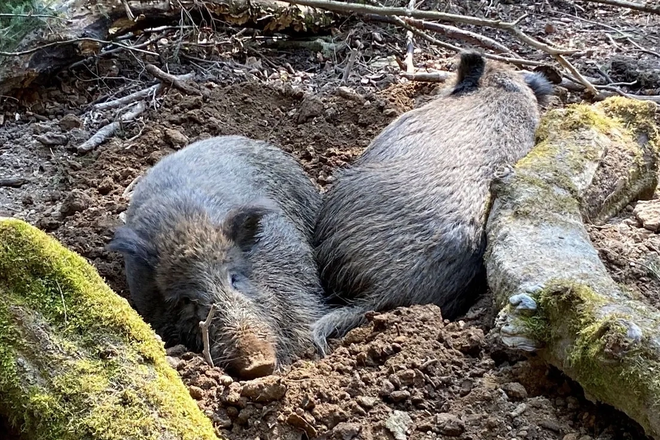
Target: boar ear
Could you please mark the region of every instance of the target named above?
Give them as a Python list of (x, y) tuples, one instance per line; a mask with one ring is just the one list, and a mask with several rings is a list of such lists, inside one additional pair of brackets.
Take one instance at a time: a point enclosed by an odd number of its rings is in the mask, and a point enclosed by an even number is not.
[(256, 204), (244, 206), (231, 210), (228, 214), (223, 224), (223, 229), (228, 238), (234, 242), (243, 251), (249, 251), (259, 239), (258, 234), (261, 229), (261, 222), (264, 216), (275, 211), (274, 205), (270, 201)]
[(477, 89), (479, 85), (479, 82), (485, 71), (485, 60), (479, 51), (465, 51), (460, 54), (460, 59), (456, 74), (456, 82), (453, 90), (452, 95), (460, 94), (472, 91)]
[(130, 256), (139, 260), (148, 265), (153, 266), (156, 256), (154, 248), (135, 231), (129, 227), (125, 226), (117, 228), (113, 239), (107, 246), (108, 250), (119, 252), (125, 256)]
[(524, 74), (525, 81), (534, 93), (538, 103), (541, 105), (544, 105), (548, 103), (550, 98), (554, 92), (552, 85), (546, 77), (545, 75), (540, 72), (535, 72), (533, 73), (528, 73)]

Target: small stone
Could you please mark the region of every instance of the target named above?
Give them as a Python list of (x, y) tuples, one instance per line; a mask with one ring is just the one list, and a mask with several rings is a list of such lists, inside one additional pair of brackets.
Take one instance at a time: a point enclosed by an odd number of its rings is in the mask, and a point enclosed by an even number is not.
[(211, 416), (212, 421), (217, 428), (224, 429), (232, 428), (231, 427), (233, 423), (226, 410), (221, 409), (219, 412), (215, 413)]
[(485, 344), (485, 338), (484, 334), (482, 330), (477, 328), (468, 328), (464, 337), (454, 341), (455, 348), (461, 352), (467, 355), (473, 356), (477, 356), (480, 352), (482, 348)]
[(72, 114), (67, 114), (59, 121), (59, 125), (62, 130), (70, 130), (76, 128), (82, 128), (83, 122), (76, 116)]
[(307, 434), (308, 438), (316, 438), (318, 434), (317, 430), (302, 416), (296, 413), (292, 413), (287, 417), (286, 422), (290, 425), (296, 428), (303, 430)]
[(82, 191), (78, 189), (74, 189), (67, 195), (62, 204), (60, 208), (60, 213), (64, 216), (70, 216), (76, 212), (83, 211), (89, 207), (92, 203), (92, 199), (87, 194)]
[(217, 379), (218, 383), (219, 383), (224, 386), (228, 386), (232, 384), (233, 383), (233, 379), (230, 376), (226, 375), (222, 375)]
[(314, 118), (323, 114), (324, 108), (323, 103), (319, 97), (313, 96), (309, 96), (303, 100), (296, 120), (299, 123), (304, 123), (310, 119)]
[(170, 356), (166, 356), (166, 360), (170, 366), (171, 367), (174, 369), (178, 369), (177, 368), (182, 361), (179, 359), (175, 357)]
[(517, 382), (511, 382), (503, 385), (502, 384), (502, 388), (506, 393), (509, 398), (513, 400), (522, 400), (527, 398), (528, 394), (526, 390), (523, 385)]
[(655, 232), (660, 231), (660, 199), (653, 199), (655, 200), (643, 201), (639, 201), (632, 212), (645, 229)]
[(399, 380), (400, 384), (404, 386), (408, 386), (413, 385), (415, 377), (415, 373), (414, 370), (410, 369), (405, 369), (407, 370), (399, 371), (396, 375)]
[(225, 390), (221, 397), (221, 401), (222, 401), (231, 405), (239, 406), (241, 398), (242, 386), (235, 382), (225, 389)]
[(401, 402), (406, 400), (410, 398), (411, 394), (409, 391), (405, 390), (401, 390), (399, 391), (393, 391), (389, 396), (392, 401), (397, 402)]
[(196, 400), (201, 400), (204, 396), (204, 392), (201, 388), (194, 386), (190, 386), (189, 388), (189, 392), (192, 398)]
[(395, 391), (395, 387), (389, 380), (385, 379), (382, 383), (381, 388), (379, 392), (379, 395), (383, 397), (389, 397), (391, 393)]
[(175, 129), (167, 128), (164, 133), (165, 141), (169, 144), (174, 148), (179, 148), (184, 146), (189, 143), (189, 139), (179, 131)]
[(570, 433), (566, 435), (565, 435), (562, 440), (578, 440), (579, 438), (577, 433)]
[(527, 405), (524, 403), (520, 403), (510, 414), (513, 418), (517, 417), (521, 415), (526, 411)]
[(374, 397), (360, 396), (356, 398), (357, 403), (361, 406), (366, 409), (370, 409), (374, 407), (378, 402), (379, 399)]
[(384, 116), (392, 117), (398, 115), (398, 111), (396, 109), (390, 108), (388, 108), (383, 111)]
[(465, 428), (464, 422), (456, 416), (452, 414), (448, 413), (441, 413), (436, 415), (436, 422), (437, 428), (440, 434), (448, 436), (459, 436), (464, 432)]
[(385, 426), (392, 434), (396, 440), (406, 440), (407, 438), (406, 433), (409, 427), (412, 423), (412, 419), (408, 413), (403, 411), (394, 410), (386, 422)]
[(99, 184), (97, 188), (98, 192), (102, 195), (106, 195), (110, 193), (114, 187), (114, 183), (113, 179), (109, 177), (105, 177)]
[(337, 425), (333, 430), (334, 438), (344, 440), (351, 440), (358, 436), (361, 430), (361, 425), (358, 423), (354, 423), (342, 422)]
[(63, 134), (52, 133), (48, 133), (43, 135), (35, 135), (35, 139), (45, 146), (54, 146), (65, 145), (68, 141), (68, 137)]
[(242, 390), (241, 395), (253, 400), (253, 401), (262, 403), (280, 400), (286, 395), (287, 388), (280, 377), (272, 376), (267, 376), (267, 377), (256, 379), (245, 383)]
[(258, 412), (255, 407), (249, 406), (241, 409), (236, 419), (236, 423), (240, 425), (248, 425), (249, 421), (258, 418)]
[(461, 384), (460, 395), (463, 396), (469, 394), (472, 389), (473, 385), (473, 384), (472, 380), (468, 379), (464, 379)]
[(557, 421), (553, 420), (543, 420), (539, 422), (539, 426), (541, 426), (541, 427), (558, 433), (561, 432), (561, 427)]
[(553, 23), (547, 22), (544, 27), (544, 32), (549, 35), (550, 34), (552, 34), (556, 32), (556, 28)]

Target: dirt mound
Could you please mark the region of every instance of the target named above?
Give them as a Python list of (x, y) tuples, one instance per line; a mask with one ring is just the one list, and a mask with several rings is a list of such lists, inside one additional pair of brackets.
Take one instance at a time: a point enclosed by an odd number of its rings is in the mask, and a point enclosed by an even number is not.
[(355, 439), (420, 439), (453, 438), (483, 440), (497, 439), (644, 438), (638, 430), (624, 422), (611, 410), (590, 405), (579, 393), (579, 388), (544, 367), (525, 360), (503, 359), (503, 352), (487, 340), (482, 327), (476, 323), (443, 321), (437, 306), (414, 306), (372, 316), (368, 324), (349, 333), (330, 355), (318, 362), (299, 361), (280, 377), (276, 376), (245, 382), (235, 382), (218, 368), (210, 368), (201, 357), (190, 353), (171, 359), (200, 406), (213, 421), (220, 436), (227, 439), (266, 438), (298, 439), (302, 438)]

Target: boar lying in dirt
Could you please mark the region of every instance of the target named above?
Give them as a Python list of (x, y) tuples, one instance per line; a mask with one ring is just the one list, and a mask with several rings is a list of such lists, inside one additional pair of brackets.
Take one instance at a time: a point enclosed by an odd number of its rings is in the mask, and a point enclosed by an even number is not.
[(169, 345), (182, 344), (194, 351), (202, 351), (202, 338), (199, 323), (207, 318), (213, 304), (216, 309), (209, 329), (210, 353), (213, 361), (239, 377), (246, 379), (267, 375), (291, 361), (312, 346), (311, 326), (324, 312), (322, 291), (310, 241), (321, 196), (295, 159), (273, 145), (239, 136), (223, 136), (197, 142), (162, 159), (138, 182), (127, 213), (125, 226), (118, 228), (109, 248), (122, 253), (132, 301), (138, 311), (154, 328)]
[(484, 229), (488, 208), (489, 186), (495, 170), (500, 166), (514, 164), (532, 149), (540, 117), (538, 106), (553, 90), (543, 76), (516, 72), (499, 63), (487, 62), (476, 51), (461, 54), (456, 83), (451, 90), (422, 107), (404, 114), (392, 123), (376, 138), (355, 163), (337, 174), (335, 183), (325, 195), (315, 230), (314, 245), (323, 285), (333, 302), (339, 305), (314, 326), (315, 339), (321, 347), (329, 336), (341, 336), (364, 321), (365, 311), (378, 311), (414, 304), (434, 303), (440, 306), (445, 317), (454, 318), (468, 306), (477, 293), (485, 289), (485, 272), (482, 260), (486, 244)]

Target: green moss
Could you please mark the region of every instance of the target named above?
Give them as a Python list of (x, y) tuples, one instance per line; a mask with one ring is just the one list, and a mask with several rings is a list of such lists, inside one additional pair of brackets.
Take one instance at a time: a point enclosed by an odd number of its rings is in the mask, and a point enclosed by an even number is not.
[(541, 122), (536, 134), (537, 142), (542, 142), (546, 140), (564, 136), (565, 134), (577, 131), (582, 128), (592, 129), (593, 128), (601, 132), (606, 133), (617, 129), (617, 124), (604, 113), (591, 106), (580, 104), (572, 104), (563, 109), (559, 109), (548, 112)]
[[(538, 336), (551, 350), (558, 349), (564, 353), (559, 357), (565, 361), (565, 369), (575, 379), (593, 396), (616, 407), (625, 409), (628, 414), (648, 429), (650, 424), (644, 422), (647, 412), (646, 404), (660, 405), (660, 379), (655, 372), (660, 371), (660, 361), (653, 353), (645, 352), (641, 344), (633, 344), (627, 336), (627, 329), (622, 320), (630, 317), (623, 315), (610, 314), (598, 320), (596, 310), (605, 305), (604, 299), (587, 286), (577, 283), (557, 280), (537, 295), (539, 316), (530, 328), (530, 332)], [(566, 341), (574, 341), (567, 346)]]
[(46, 234), (18, 220), (1, 220), (0, 225), (0, 294), (4, 300), (0, 303), (0, 395), (7, 396), (0, 405), (0, 411), (34, 439), (159, 439), (164, 433), (182, 439), (216, 439), (209, 420), (201, 412), (186, 390), (176, 372), (167, 365), (163, 348), (153, 332), (131, 308), (128, 303), (110, 290), (97, 273), (83, 258), (66, 249)]
[(656, 104), (648, 101), (635, 100), (623, 97), (611, 97), (597, 104), (596, 107), (602, 110), (608, 116), (615, 119), (629, 130), (639, 133), (642, 132), (649, 135), (652, 140), (658, 138), (658, 131), (654, 121), (656, 109)]

